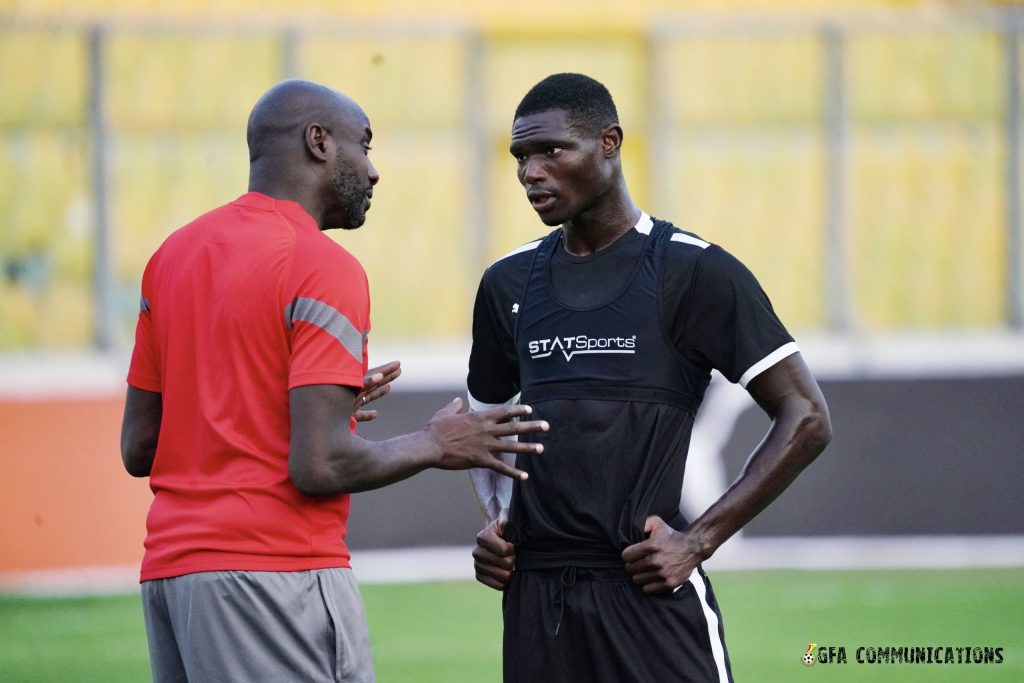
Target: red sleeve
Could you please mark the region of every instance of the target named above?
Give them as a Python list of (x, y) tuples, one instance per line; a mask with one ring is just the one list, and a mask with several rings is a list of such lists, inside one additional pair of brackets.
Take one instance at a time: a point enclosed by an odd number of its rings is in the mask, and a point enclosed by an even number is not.
[(161, 366), (157, 342), (154, 334), (151, 310), (152, 292), (152, 273), (154, 257), (147, 266), (143, 276), (135, 341), (127, 378), (127, 383), (139, 389), (158, 393), (162, 393), (162, 381)]
[(290, 336), (289, 389), (299, 386), (317, 384), (338, 384), (361, 390), (367, 367), (367, 337), (370, 327), (370, 313), (368, 284), (364, 270), (357, 259), (324, 235), (323, 242), (311, 248), (297, 250), (285, 313)]

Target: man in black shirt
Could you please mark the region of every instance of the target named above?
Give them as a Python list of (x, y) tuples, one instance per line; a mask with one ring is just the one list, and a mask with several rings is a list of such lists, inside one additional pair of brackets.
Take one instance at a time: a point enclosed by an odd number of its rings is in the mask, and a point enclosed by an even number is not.
[[(610, 94), (600, 83), (580, 74), (556, 74), (541, 81), (524, 97), (514, 116), (510, 149), (529, 202), (552, 233), (501, 258), (484, 273), (476, 299), (468, 387), (473, 408), (526, 401), (552, 429), (541, 437), (545, 455), (517, 462), (530, 480), (506, 483), (486, 470), (473, 471), (474, 487), (491, 523), (478, 535), (474, 556), (477, 580), (504, 592), (504, 676), (506, 681), (730, 681), (731, 675), (719, 610), (701, 562), (777, 497), (829, 443), (831, 428), (826, 403), (802, 356), (751, 272), (723, 249), (642, 212), (631, 200), (620, 166), (623, 132)], [(734, 484), (702, 515), (690, 522), (680, 514), (680, 493), (691, 429), (713, 369), (744, 386), (773, 423)]]

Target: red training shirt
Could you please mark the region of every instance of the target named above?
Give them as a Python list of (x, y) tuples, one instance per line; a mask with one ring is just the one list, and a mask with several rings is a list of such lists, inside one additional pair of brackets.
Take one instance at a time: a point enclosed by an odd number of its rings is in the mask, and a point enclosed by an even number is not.
[(349, 566), (349, 553), (344, 541), (350, 501), (348, 494), (317, 498), (301, 495), (288, 477), (289, 425), (288, 390), (300, 385), (335, 384), (361, 389), (367, 367), (366, 338), (370, 327), (368, 285), (363, 267), (352, 255), (321, 232), (312, 217), (297, 204), (251, 192), (175, 231), (151, 258), (143, 275), (141, 305), (128, 381), (133, 387), (162, 394), (162, 422), (150, 483), (154, 496), (148, 519), (141, 581), (205, 571), (228, 570), (289, 571)]

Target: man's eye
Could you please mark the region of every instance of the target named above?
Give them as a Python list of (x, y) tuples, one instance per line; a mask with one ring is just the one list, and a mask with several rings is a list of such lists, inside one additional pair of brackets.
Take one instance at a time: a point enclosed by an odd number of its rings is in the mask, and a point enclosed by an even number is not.
[(546, 153), (548, 156), (552, 156), (556, 155), (562, 151), (562, 148), (555, 147), (551, 147), (550, 149), (549, 147)]

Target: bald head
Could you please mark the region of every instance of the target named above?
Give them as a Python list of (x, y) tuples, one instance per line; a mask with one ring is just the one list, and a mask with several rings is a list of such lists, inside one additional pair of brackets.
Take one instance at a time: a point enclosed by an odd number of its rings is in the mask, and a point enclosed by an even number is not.
[(373, 187), (380, 177), (368, 157), (372, 134), (367, 116), (351, 98), (331, 88), (307, 80), (291, 79), (276, 84), (259, 99), (248, 118), (247, 135), (250, 157), (249, 189), (277, 199), (287, 199), (299, 203), (317, 222), (321, 229), (358, 227), (363, 224)]
[(299, 79), (289, 79), (276, 84), (259, 99), (250, 115), (247, 128), (247, 139), (250, 155), (250, 163), (254, 163), (268, 156), (278, 157), (283, 154), (294, 153), (303, 149), (305, 128), (310, 124), (317, 123), (330, 129), (347, 113), (359, 109), (353, 100), (338, 91), (311, 81)]

